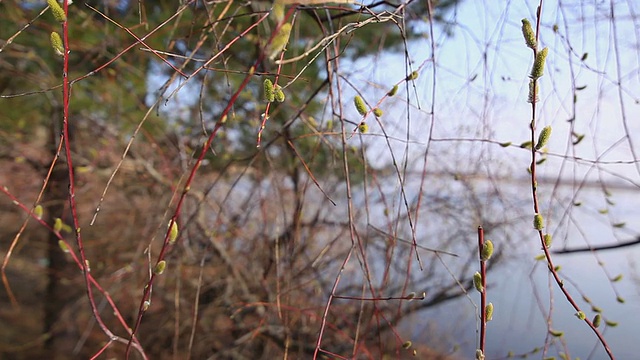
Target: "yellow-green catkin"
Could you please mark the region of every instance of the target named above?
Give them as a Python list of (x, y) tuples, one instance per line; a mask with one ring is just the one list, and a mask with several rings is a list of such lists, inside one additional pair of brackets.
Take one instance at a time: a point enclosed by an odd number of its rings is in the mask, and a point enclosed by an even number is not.
[(67, 19), (65, 13), (63, 9), (57, 1), (58, 0), (47, 0), (47, 2), (53, 14), (55, 19), (59, 22), (65, 22)]
[(164, 260), (162, 260), (158, 262), (154, 268), (154, 274), (159, 275), (160, 275), (165, 271), (166, 267), (166, 261)]
[(419, 74), (417, 71), (413, 71), (413, 72), (409, 74), (406, 78), (407, 81), (416, 80), (418, 78)]
[(491, 240), (486, 240), (483, 245), (483, 247), (481, 253), (481, 259), (482, 261), (486, 261), (490, 259), (492, 255), (494, 250), (494, 246)]
[(532, 142), (530, 141), (526, 141), (524, 142), (519, 145), (521, 149), (522, 148), (524, 149), (526, 148), (530, 149), (532, 145)]
[(34, 209), (34, 211), (33, 212), (35, 217), (39, 220), (41, 220), (43, 215), (43, 209), (42, 205), (37, 205)]
[(529, 85), (528, 102), (530, 103), (534, 103), (539, 101), (539, 94), (538, 96), (539, 90), (539, 86), (536, 86), (536, 81), (530, 78)]
[(62, 230), (63, 226), (62, 220), (60, 218), (56, 218), (54, 221), (53, 231), (56, 233), (58, 233)]
[(178, 225), (176, 221), (175, 221), (170, 222), (171, 229), (170, 227), (169, 242), (170, 244), (174, 244), (176, 242), (179, 232)]
[(383, 115), (383, 111), (379, 108), (374, 108), (372, 111), (375, 116), (379, 118), (380, 117)]
[(482, 293), (484, 290), (484, 288), (482, 282), (482, 275), (478, 272), (476, 271), (473, 276), (473, 280), (474, 286), (478, 292)]
[(596, 327), (596, 328), (600, 326), (602, 317), (601, 316), (600, 314), (596, 314), (593, 319), (592, 324), (593, 322), (594, 327)]
[(269, 102), (270, 103), (274, 101), (275, 101), (275, 93), (273, 83), (270, 79), (266, 78), (263, 83), (265, 101)]
[(551, 330), (549, 331), (552, 336), (556, 337), (560, 337), (564, 335), (565, 334), (561, 331), (557, 330)]
[(547, 126), (542, 129), (542, 130), (539, 135), (538, 141), (535, 147), (536, 150), (539, 150), (543, 148), (547, 144), (551, 134), (551, 126)]
[(58, 244), (60, 248), (63, 252), (68, 253), (70, 252), (70, 250), (66, 243), (62, 240), (60, 240), (59, 239)]
[(289, 39), (292, 28), (292, 23), (284, 23), (279, 29), (277, 33), (270, 44), (269, 59), (273, 60), (285, 49)]
[(395, 95), (397, 93), (398, 89), (399, 88), (397, 84), (395, 85), (394, 85), (392, 89), (387, 93), (387, 96), (391, 97)]
[(369, 128), (367, 124), (365, 122), (361, 122), (358, 126), (358, 129), (360, 133), (367, 133)]
[(367, 112), (367, 107), (363, 99), (358, 95), (357, 94), (354, 98), (354, 103), (355, 107), (359, 114), (364, 116)]
[(550, 248), (550, 247), (552, 243), (552, 238), (551, 234), (545, 234), (544, 237), (544, 241), (546, 248)]
[(605, 320), (606, 325), (610, 327), (614, 327), (618, 326), (618, 322), (610, 320)]
[(527, 47), (528, 47), (535, 50), (537, 46), (537, 44), (534, 31), (533, 30), (532, 26), (529, 20), (525, 18), (526, 19), (522, 19), (522, 31)]
[(284, 91), (283, 91), (281, 86), (276, 84), (275, 86), (274, 97), (277, 102), (281, 103), (285, 101), (285, 96)]
[(574, 315), (580, 320), (584, 320), (586, 319), (586, 315), (583, 311), (579, 311)]
[(408, 340), (409, 341), (405, 341), (402, 346), (404, 349), (408, 349), (411, 348), (412, 344), (412, 341)]
[(545, 48), (537, 52), (534, 61), (530, 76), (533, 79), (537, 79), (543, 76), (545, 63), (546, 62), (546, 58), (548, 54), (548, 49), (546, 46)]
[(52, 47), (57, 55), (62, 56), (64, 55), (64, 49), (62, 40), (59, 34), (55, 31), (50, 34), (50, 39)]
[(285, 6), (283, 2), (281, 1), (276, 0), (273, 4), (270, 14), (276, 22), (280, 22), (284, 19), (285, 11)]
[(488, 322), (492, 320), (492, 318), (494, 307), (492, 303), (491, 302), (485, 306), (485, 321)]
[(535, 213), (533, 222), (535, 230), (542, 230), (544, 227), (544, 220), (541, 214), (536, 214)]

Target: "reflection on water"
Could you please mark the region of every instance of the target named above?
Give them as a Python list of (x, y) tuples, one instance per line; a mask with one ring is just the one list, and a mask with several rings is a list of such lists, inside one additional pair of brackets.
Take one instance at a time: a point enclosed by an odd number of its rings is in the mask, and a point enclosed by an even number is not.
[[(519, 356), (540, 349), (532, 358), (541, 358), (545, 343), (549, 344), (546, 356), (557, 356), (562, 352), (568, 351), (572, 358), (591, 359), (603, 359), (607, 356), (592, 330), (575, 316), (575, 312), (548, 273), (544, 261), (535, 261), (534, 256), (541, 254), (533, 247), (530, 253), (512, 257), (488, 275), (487, 299), (495, 305), (493, 320), (487, 326), (486, 354), (488, 359), (505, 358), (510, 351)], [(640, 352), (640, 343), (637, 339), (640, 329), (640, 285), (636, 260), (640, 258), (640, 245), (630, 247), (603, 251), (596, 253), (554, 254), (554, 264), (561, 266), (560, 274), (566, 287), (587, 316), (592, 319), (598, 308), (602, 309), (602, 319), (618, 323), (615, 327), (607, 326), (603, 320), (600, 329), (617, 359), (635, 359)], [(585, 246), (582, 236), (591, 244), (608, 244), (617, 242), (616, 237), (626, 241), (637, 227), (634, 219), (638, 218), (640, 194), (627, 191), (614, 193), (610, 213), (603, 214), (593, 209), (582, 211), (571, 211), (572, 223), (560, 223), (567, 235), (567, 245), (560, 235), (551, 247), (555, 248)], [(423, 313), (423, 318), (436, 324), (435, 331), (443, 335), (450, 349), (457, 345), (461, 347), (457, 353), (464, 359), (475, 350), (477, 342), (475, 304), (479, 304), (479, 294), (470, 292), (469, 298), (459, 299)], [(603, 194), (592, 190), (580, 195), (584, 199), (596, 203)], [(565, 334), (559, 340), (547, 334), (547, 321), (552, 329), (561, 331)], [(625, 231), (611, 226), (610, 218), (626, 222)], [(421, 331), (413, 324), (414, 333), (417, 338), (421, 336)], [(621, 281), (611, 281), (620, 274), (624, 275)], [(556, 221), (562, 218), (562, 214), (555, 214)], [(501, 240), (494, 238), (494, 243), (499, 246)], [(624, 303), (618, 302), (618, 297), (623, 299)], [(554, 229), (552, 221), (550, 228)]]

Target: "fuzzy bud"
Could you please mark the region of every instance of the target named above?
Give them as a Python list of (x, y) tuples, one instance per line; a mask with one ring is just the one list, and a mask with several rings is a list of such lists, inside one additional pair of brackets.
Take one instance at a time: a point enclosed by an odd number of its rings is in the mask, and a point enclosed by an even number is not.
[(53, 230), (55, 233), (59, 233), (62, 230), (63, 226), (62, 220), (60, 218), (56, 218), (54, 222)]
[(270, 103), (274, 101), (275, 100), (275, 96), (274, 87), (272, 82), (270, 79), (266, 78), (263, 83), (264, 93), (264, 100)]
[(62, 240), (60, 240), (59, 239), (58, 244), (60, 248), (63, 252), (68, 253), (70, 252), (70, 250), (66, 243)]
[(284, 102), (285, 98), (285, 95), (283, 91), (281, 86), (276, 84), (275, 86), (274, 97), (276, 101), (280, 103)]
[(363, 134), (368, 132), (368, 124), (364, 123), (366, 122), (362, 122), (358, 125), (358, 129), (360, 133), (364, 133)]
[(473, 276), (473, 283), (476, 290), (481, 293), (484, 292), (484, 289), (482, 281), (482, 275), (478, 272), (476, 271)]
[(483, 245), (483, 247), (481, 253), (481, 261), (486, 261), (490, 259), (493, 253), (494, 249), (494, 248), (493, 244), (491, 240), (487, 240)]
[(552, 236), (549, 234), (545, 234), (544, 237), (544, 243), (547, 249), (548, 248), (551, 246), (552, 242)]
[(367, 112), (367, 107), (364, 101), (361, 96), (356, 95), (354, 98), (354, 105), (359, 114), (364, 116)]
[(387, 93), (387, 96), (391, 97), (395, 95), (397, 93), (398, 89), (398, 85), (394, 85), (392, 89)]
[(596, 327), (596, 328), (600, 326), (602, 317), (601, 316), (600, 314), (596, 314), (593, 319), (592, 324), (593, 322), (594, 327)]
[(273, 60), (285, 49), (289, 39), (292, 28), (292, 23), (285, 23), (279, 28), (277, 33), (272, 40), (271, 45), (270, 43), (269, 59)]
[(41, 205), (37, 205), (34, 209), (33, 213), (35, 217), (39, 220), (41, 220), (43, 215), (43, 208)]
[(174, 244), (177, 239), (179, 233), (178, 226), (177, 222), (175, 220), (173, 221), (170, 222), (171, 229), (170, 227), (169, 242), (170, 244)]
[(565, 334), (561, 331), (557, 330), (550, 330), (549, 332), (552, 336), (557, 337), (561, 337)]
[(50, 36), (50, 41), (55, 53), (60, 56), (64, 56), (64, 49), (62, 40), (60, 36), (57, 32), (52, 32)]
[(491, 302), (485, 306), (485, 321), (488, 322), (492, 320), (492, 316), (494, 308), (493, 304)]
[(166, 266), (166, 262), (165, 260), (161, 260), (155, 266), (153, 271), (155, 275), (161, 275), (165, 270)]
[(537, 46), (537, 44), (534, 31), (531, 24), (529, 20), (525, 18), (526, 19), (522, 19), (522, 31), (527, 47), (531, 48), (531, 49), (535, 50)]
[(539, 101), (539, 94), (538, 96), (539, 91), (539, 87), (537, 86), (536, 85), (536, 81), (530, 78), (529, 85), (528, 102), (530, 103), (534, 103)]
[(538, 141), (535, 147), (536, 150), (539, 150), (543, 148), (547, 144), (551, 134), (551, 126), (547, 126), (542, 129), (542, 130), (539, 135)]
[(408, 81), (415, 80), (418, 78), (419, 74), (417, 71), (414, 71), (406, 77), (407, 82)]
[(548, 54), (548, 49), (549, 48), (545, 47), (536, 54), (531, 72), (530, 77), (533, 79), (537, 79), (543, 76), (544, 72), (545, 61)]
[(534, 217), (533, 225), (536, 230), (542, 230), (544, 227), (544, 220), (541, 214), (535, 214)]
[(64, 22), (67, 20), (66, 15), (63, 9), (60, 5), (56, 0), (47, 0), (47, 2), (53, 14), (55, 19), (59, 22)]

